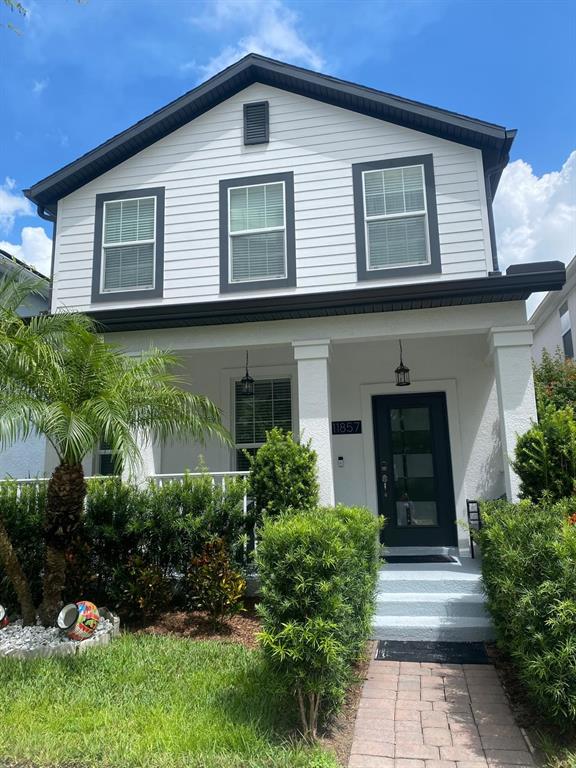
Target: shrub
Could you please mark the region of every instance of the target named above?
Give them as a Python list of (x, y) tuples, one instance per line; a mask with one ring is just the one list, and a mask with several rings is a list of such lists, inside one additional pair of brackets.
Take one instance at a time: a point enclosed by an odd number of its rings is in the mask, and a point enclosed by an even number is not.
[(566, 358), (559, 348), (553, 356), (544, 349), (541, 363), (534, 366), (534, 376), (539, 414), (549, 405), (559, 410), (567, 407), (576, 410), (576, 364), (572, 359)]
[(221, 625), (225, 619), (243, 610), (241, 602), (246, 588), (246, 582), (240, 573), (233, 568), (224, 542), (221, 538), (205, 544), (200, 555), (192, 559), (188, 577), (188, 581), (191, 595), (195, 608), (201, 608), (206, 611), (214, 627)]
[[(16, 482), (8, 480), (0, 482), (0, 515), (8, 533), (10, 540), (18, 555), (21, 564), (29, 582), (35, 604), (40, 602), (42, 591), (41, 576), (44, 557), (44, 546), (42, 534), (46, 496), (46, 486), (42, 483), (32, 483), (23, 485), (19, 491)], [(0, 601), (11, 613), (18, 610), (18, 602), (10, 584), (0, 565)]]
[(259, 609), (263, 625), (260, 640), (267, 662), (282, 679), (288, 691), (295, 691), (304, 737), (311, 739), (316, 737), (319, 720), (334, 711), (342, 701), (353, 663), (358, 660), (368, 637), (373, 606), (378, 563), (378, 521), (367, 509), (337, 507), (285, 514), (274, 520), (270, 518), (265, 521), (257, 554), (262, 585)]
[(277, 515), (289, 509), (300, 510), (312, 509), (317, 505), (319, 488), (316, 473), (317, 456), (308, 443), (300, 444), (295, 441), (291, 432), (286, 432), (277, 427), (266, 433), (266, 443), (258, 449), (254, 456), (248, 456), (250, 463), (249, 491), (258, 517), (265, 513), (272, 515)]
[[(244, 480), (232, 478), (223, 485), (214, 484), (209, 474), (198, 477), (187, 476), (181, 481), (139, 488), (116, 478), (89, 481), (85, 510), (71, 550), (67, 557), (67, 587), (63, 599), (70, 601), (85, 597), (112, 608), (134, 612), (135, 605), (150, 613), (178, 605), (181, 577), (187, 572), (191, 558), (200, 555), (206, 542), (222, 537), (235, 565), (242, 566), (245, 555), (245, 522), (243, 501), (246, 484)], [(24, 486), (18, 496), (16, 483), (0, 482), (0, 510), (11, 540), (32, 583), (35, 599), (40, 600), (41, 574), (43, 557), (42, 524), (45, 495), (44, 484)], [(12, 594), (4, 585), (0, 568), (0, 585), (2, 600), (13, 611), (16, 607)]]
[(529, 696), (538, 710), (560, 725), (574, 724), (576, 720), (576, 527), (569, 520), (576, 511), (576, 500), (570, 499), (553, 504), (545, 503), (537, 506), (525, 501), (516, 505), (506, 502), (486, 502), (482, 508), (484, 526), (476, 535), (482, 547), (482, 569), (489, 607), (496, 627), (499, 646), (509, 654)]
[(573, 410), (569, 408), (557, 411), (550, 404), (542, 410), (540, 421), (524, 434), (518, 437), (513, 466), (521, 481), (521, 496), (536, 502), (545, 494), (555, 501), (575, 494), (576, 474), (576, 421)]

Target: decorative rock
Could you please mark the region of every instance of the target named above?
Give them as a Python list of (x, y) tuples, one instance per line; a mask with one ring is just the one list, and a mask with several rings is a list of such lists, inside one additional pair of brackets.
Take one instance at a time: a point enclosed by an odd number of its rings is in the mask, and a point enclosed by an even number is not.
[(119, 618), (107, 610), (108, 619), (101, 615), (94, 633), (89, 639), (81, 641), (69, 639), (64, 632), (55, 627), (44, 627), (40, 625), (24, 627), (20, 619), (0, 630), (0, 658), (7, 657), (22, 659), (70, 655), (86, 651), (95, 646), (108, 644), (111, 638), (118, 636), (119, 632)]

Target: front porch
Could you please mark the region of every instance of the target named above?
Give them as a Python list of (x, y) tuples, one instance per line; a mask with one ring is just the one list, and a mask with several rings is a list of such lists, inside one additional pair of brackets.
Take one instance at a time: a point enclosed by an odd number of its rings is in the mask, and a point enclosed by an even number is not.
[[(525, 323), (524, 306), (519, 301), (495, 305), (477, 305), (306, 320), (282, 321), (113, 334), (114, 340), (137, 352), (153, 344), (173, 349), (185, 360), (182, 374), (192, 389), (208, 396), (221, 407), (224, 422), (236, 441), (233, 449), (220, 444), (168, 443), (145, 448), (145, 476), (174, 476), (203, 465), (219, 476), (248, 469), (244, 451), (255, 450), (273, 425), (291, 428), (300, 439), (310, 439), (316, 452), (322, 504), (364, 505), (386, 516), (388, 543), (403, 546), (457, 547), (461, 556), (470, 554), (466, 526), (466, 499), (517, 496), (517, 480), (510, 466), (516, 435), (527, 429), (535, 413), (530, 355), (531, 331)], [(397, 388), (394, 373), (399, 361), (398, 339), (403, 341), (405, 363), (410, 367), (411, 385)], [(250, 376), (255, 380), (255, 393), (247, 398), (240, 392), (247, 351)], [(438, 403), (437, 412), (426, 404), (432, 396)], [(377, 413), (379, 407), (387, 409), (385, 417)], [(97, 473), (97, 466), (86, 468), (90, 474)], [(333, 422), (355, 422), (335, 426)]]

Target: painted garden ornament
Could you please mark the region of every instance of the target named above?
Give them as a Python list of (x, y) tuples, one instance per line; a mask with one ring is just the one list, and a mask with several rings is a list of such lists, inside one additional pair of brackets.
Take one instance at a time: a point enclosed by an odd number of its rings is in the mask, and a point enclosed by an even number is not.
[(97, 606), (88, 601), (80, 601), (64, 606), (58, 616), (57, 625), (61, 630), (65, 631), (70, 640), (81, 641), (92, 636), (96, 630), (100, 619), (100, 615)]

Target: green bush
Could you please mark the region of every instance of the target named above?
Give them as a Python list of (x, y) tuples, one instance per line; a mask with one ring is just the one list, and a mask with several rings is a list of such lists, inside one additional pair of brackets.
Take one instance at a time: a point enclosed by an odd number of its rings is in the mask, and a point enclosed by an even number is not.
[[(38, 605), (42, 594), (41, 574), (44, 558), (44, 544), (42, 538), (42, 529), (46, 496), (46, 488), (44, 484), (31, 483), (23, 485), (19, 491), (16, 482), (8, 480), (0, 482), (0, 516), (8, 532), (11, 542), (19, 556), (20, 562), (29, 581), (33, 598)], [(9, 613), (18, 610), (18, 601), (0, 565), (0, 603), (6, 607)]]
[(236, 614), (242, 610), (242, 600), (246, 587), (246, 581), (240, 573), (233, 568), (224, 541), (219, 538), (211, 542), (206, 543), (201, 553), (192, 559), (187, 578), (189, 588), (189, 592), (194, 608), (200, 608), (206, 611), (214, 627), (221, 625), (227, 618)]
[(576, 511), (576, 499), (554, 503), (532, 504), (526, 501), (515, 504), (501, 501), (485, 503), (482, 507), (483, 527), (476, 535), (481, 545), (483, 577), (490, 610), (496, 627), (499, 646), (508, 653), (527, 692), (537, 709), (559, 725), (576, 724), (576, 526), (569, 519)]
[(264, 514), (277, 515), (289, 509), (298, 510), (306, 510), (314, 508), (318, 503), (318, 494), (319, 490), (316, 472), (317, 455), (308, 443), (300, 444), (295, 441), (291, 432), (286, 432), (277, 427), (266, 433), (266, 443), (258, 449), (254, 456), (247, 455), (250, 462), (249, 491), (258, 519)]
[(295, 692), (303, 733), (306, 738), (315, 739), (319, 720), (337, 709), (343, 698), (353, 665), (361, 655), (368, 636), (373, 608), (378, 564), (378, 520), (366, 509), (336, 507), (280, 515), (277, 519), (268, 518), (263, 525), (257, 556), (261, 581), (261, 601), (259, 609), (263, 625), (260, 640), (267, 662), (282, 679), (288, 691)]
[(544, 349), (541, 363), (534, 366), (534, 378), (539, 414), (549, 405), (558, 410), (568, 407), (576, 412), (576, 363), (571, 358), (567, 358), (559, 348), (553, 356)]
[(572, 408), (557, 410), (549, 404), (541, 412), (539, 422), (533, 425), (530, 430), (518, 437), (513, 465), (514, 470), (519, 476), (521, 483), (520, 489), (522, 497), (537, 502), (546, 494), (551, 500), (557, 500), (574, 495), (576, 491), (576, 420)]
[[(222, 538), (236, 568), (244, 564), (246, 535), (243, 502), (246, 480), (231, 478), (223, 487), (206, 474), (199, 477), (186, 476), (182, 481), (139, 488), (115, 478), (89, 481), (85, 513), (67, 561), (68, 570), (67, 589), (63, 599), (70, 601), (84, 597), (124, 612), (138, 606), (149, 613), (157, 612), (158, 606), (176, 607), (186, 600), (180, 588), (192, 558), (199, 555), (206, 544), (216, 538)], [(18, 498), (16, 483), (0, 482), (0, 513), (25, 570), (40, 598), (40, 577), (43, 559), (42, 526), (45, 498), (45, 486), (24, 486)], [(0, 569), (0, 601), (12, 609), (16, 608), (12, 594), (4, 585)]]

